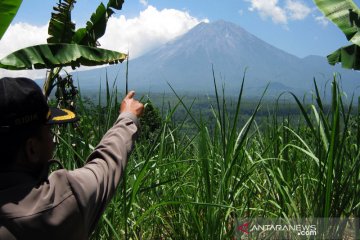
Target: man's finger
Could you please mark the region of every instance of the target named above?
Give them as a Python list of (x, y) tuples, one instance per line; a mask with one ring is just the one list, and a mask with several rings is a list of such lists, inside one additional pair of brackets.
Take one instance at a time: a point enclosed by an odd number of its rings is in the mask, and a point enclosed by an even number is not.
[(135, 93), (135, 91), (130, 91), (126, 96), (125, 98), (128, 99), (130, 99), (134, 97)]

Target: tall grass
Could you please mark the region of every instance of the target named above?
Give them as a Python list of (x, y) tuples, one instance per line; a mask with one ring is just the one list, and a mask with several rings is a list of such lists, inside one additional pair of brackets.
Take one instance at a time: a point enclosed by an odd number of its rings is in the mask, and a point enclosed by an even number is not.
[[(329, 107), (322, 100), (316, 83), (314, 80), (314, 101), (306, 104), (293, 94), (286, 93), (294, 98), (299, 110), (299, 116), (278, 115), (279, 107), (270, 110), (265, 122), (255, 117), (262, 105), (262, 99), (256, 104), (250, 117), (245, 118), (242, 112), (243, 95), (245, 80), (245, 75), (235, 103), (226, 100), (224, 87), (220, 91), (214, 78), (216, 103), (209, 106), (212, 114), (211, 118), (197, 113), (193, 108), (193, 104), (187, 105), (174, 89), (175, 105), (164, 105), (161, 127), (151, 139), (139, 139), (126, 169), (126, 184), (123, 189), (119, 188), (118, 192), (110, 203), (91, 239), (228, 239), (234, 237), (237, 219), (246, 217), (291, 218), (318, 217), (358, 217), (360, 212), (360, 144), (360, 109), (354, 114), (352, 100), (348, 105), (344, 104), (342, 93), (334, 76), (331, 88), (332, 100)], [(69, 169), (81, 166), (88, 155), (117, 117), (120, 97), (115, 86), (110, 87), (107, 83), (105, 102), (101, 104), (101, 95), (97, 104), (86, 103), (80, 95), (78, 102), (78, 113), (81, 117), (79, 124), (60, 129), (58, 135), (60, 142), (56, 154)], [(183, 108), (185, 113), (181, 118), (174, 119), (175, 112)], [(184, 126), (193, 125), (191, 132)]]

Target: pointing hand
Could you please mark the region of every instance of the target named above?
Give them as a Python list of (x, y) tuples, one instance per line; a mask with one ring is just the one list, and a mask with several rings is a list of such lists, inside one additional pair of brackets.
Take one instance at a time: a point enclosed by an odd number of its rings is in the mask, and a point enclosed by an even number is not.
[(133, 98), (135, 96), (135, 92), (134, 91), (130, 91), (123, 100), (121, 104), (120, 111), (121, 113), (128, 112), (132, 113), (138, 117), (140, 117), (142, 114), (144, 109), (144, 105), (138, 101)]

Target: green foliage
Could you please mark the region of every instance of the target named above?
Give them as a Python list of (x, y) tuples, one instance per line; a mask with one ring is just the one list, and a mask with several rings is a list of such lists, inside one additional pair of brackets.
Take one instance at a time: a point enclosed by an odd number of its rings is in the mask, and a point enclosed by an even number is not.
[(109, 0), (106, 8), (102, 2), (96, 11), (88, 22), (86, 27), (75, 32), (75, 26), (70, 16), (76, 2), (75, 0), (59, 0), (59, 3), (54, 7), (54, 11), (51, 16), (48, 30), (49, 36), (47, 45), (38, 45), (25, 48), (12, 53), (0, 60), (0, 68), (13, 70), (32, 69), (41, 69), (45, 68), (50, 69), (43, 87), (47, 98), (56, 84), (63, 67), (70, 66), (75, 69), (81, 65), (88, 66), (92, 66), (122, 62), (127, 55), (114, 51), (98, 48), (97, 40), (105, 33), (108, 19), (114, 12), (114, 9), (120, 10), (124, 1), (114, 0)]
[(345, 34), (346, 38), (353, 43), (360, 45), (360, 34), (357, 28), (357, 24), (358, 19), (354, 19), (351, 22), (350, 13), (350, 9), (354, 14), (359, 14), (360, 12), (356, 4), (351, 0), (314, 0), (319, 9), (323, 12), (326, 17), (330, 19), (333, 23), (337, 25), (341, 31)]
[(0, 25), (0, 41), (16, 14), (22, 2), (22, 0), (1, 0), (0, 3), (0, 20), (1, 18)]
[(115, 63), (122, 62), (126, 57), (126, 55), (121, 53), (104, 49), (80, 45), (74, 44), (66, 44), (61, 43), (57, 44), (48, 44), (38, 45), (21, 49), (13, 53), (12, 53), (0, 60), (0, 67), (11, 70), (35, 69), (65, 67), (65, 66), (78, 67), (81, 65), (88, 66), (94, 66), (109, 63)]
[(319, 9), (323, 12), (325, 16), (338, 26), (340, 30), (344, 33), (347, 39), (354, 44), (344, 47), (340, 48), (328, 56), (328, 61), (331, 65), (335, 65), (337, 63), (341, 63), (343, 68), (347, 68), (351, 69), (360, 70), (360, 61), (359, 63), (360, 56), (358, 50), (360, 43), (360, 34), (359, 30), (360, 24), (360, 19), (359, 17), (360, 11), (355, 3), (351, 0), (314, 0)]
[(112, 8), (117, 10), (121, 10), (122, 8), (122, 6), (124, 2), (124, 0), (109, 0), (108, 4), (107, 5), (108, 8)]
[(114, 12), (113, 9), (120, 10), (124, 1), (109, 1), (106, 8), (102, 2), (97, 8), (95, 13), (92, 14), (91, 19), (87, 23), (85, 28), (81, 28), (77, 30), (74, 36), (73, 41), (79, 44), (91, 46), (98, 46), (97, 40), (104, 35), (105, 31), (106, 31), (106, 27), (108, 20)]
[[(268, 109), (260, 110), (265, 107), (265, 103), (255, 103), (250, 106), (242, 97), (242, 89), (239, 90), (239, 97), (233, 102), (220, 93), (206, 105), (204, 101), (195, 108), (196, 100), (180, 97), (174, 90), (174, 96), (168, 100), (168, 107), (162, 106), (160, 128), (147, 140), (139, 139), (131, 156), (126, 171), (126, 179), (109, 205), (97, 229), (92, 235), (92, 239), (231, 239), (236, 231), (236, 221), (241, 218), (263, 217), (272, 218), (337, 217), (341, 218), (359, 216), (360, 212), (360, 129), (360, 112), (345, 104), (341, 90), (334, 79), (331, 90), (332, 96), (330, 105), (323, 101), (319, 93), (318, 86), (314, 84), (314, 101), (307, 105), (294, 95), (295, 102), (288, 111), (286, 106), (281, 104), (281, 97), (274, 103), (267, 103)], [(81, 118), (79, 125), (60, 131), (62, 139), (58, 148), (57, 155), (68, 168), (81, 166), (84, 158), (98, 142), (117, 117), (119, 104), (116, 89), (108, 86), (102, 102), (99, 98), (98, 104), (84, 102), (84, 98), (79, 98), (79, 114)], [(149, 112), (142, 123), (146, 125), (158, 121), (158, 110), (147, 107)]]
[(75, 23), (72, 22), (71, 17), (71, 12), (76, 2), (75, 0), (64, 0), (59, 2), (53, 9), (55, 12), (52, 13), (50, 23), (49, 21), (48, 33), (50, 37), (47, 40), (48, 43), (71, 43), (71, 41), (75, 31)]
[(343, 68), (351, 69), (360, 70), (360, 48), (357, 44), (354, 44), (338, 49), (327, 57), (328, 59), (329, 64), (334, 65), (338, 63), (341, 63)]
[(86, 28), (81, 28), (75, 31), (75, 25), (71, 19), (71, 12), (76, 2), (75, 0), (65, 0), (64, 2), (60, 1), (57, 7), (54, 7), (54, 11), (51, 18), (49, 26), (49, 34), (48, 43), (73, 43), (87, 46), (96, 47), (98, 46), (97, 40), (103, 36), (106, 30), (108, 20), (114, 12), (113, 8), (114, 9), (120, 10), (124, 1), (109, 1), (106, 7), (103, 3), (100, 3), (95, 12), (91, 16), (90, 20), (86, 24)]
[[(95, 13), (92, 14), (90, 21), (88, 21), (85, 28), (80, 28), (75, 33), (75, 25), (71, 20), (71, 12), (76, 1), (74, 0), (66, 0), (64, 4), (60, 1), (57, 8), (54, 8), (55, 12), (52, 16), (49, 27), (49, 34), (53, 36), (47, 40), (76, 44), (97, 49), (97, 54), (95, 54), (96, 58), (92, 58), (91, 66), (112, 63), (122, 62), (126, 57), (126, 55), (118, 52), (97, 48), (98, 45), (97, 40), (105, 34), (108, 18), (114, 13), (113, 8), (120, 10), (124, 1), (117, 1), (109, 0), (106, 9), (103, 3), (100, 4)], [(46, 96), (49, 96), (52, 89), (57, 83), (56, 80), (58, 77), (63, 66), (59, 66), (56, 68), (52, 67), (44, 86), (44, 91)], [(81, 55), (82, 59), (93, 55)], [(109, 55), (113, 55), (116, 58), (109, 59)], [(68, 49), (69, 53), (76, 49)], [(82, 62), (79, 63), (86, 66)], [(71, 65), (74, 69), (74, 64)]]
[(78, 91), (76, 87), (74, 86), (72, 77), (68, 75), (65, 77), (58, 76), (57, 81), (57, 88), (55, 94), (55, 96), (57, 100), (57, 106), (61, 106), (72, 111), (75, 111), (75, 105), (76, 107), (75, 101)]
[(145, 104), (144, 102), (145, 108), (144, 113), (140, 119), (141, 129), (141, 134), (140, 136), (144, 143), (154, 144), (154, 141), (157, 135), (158, 135), (162, 125), (163, 124), (161, 116), (159, 111), (149, 99)]
[(97, 39), (104, 35), (109, 14), (111, 10), (108, 11), (103, 3), (101, 3), (98, 7), (96, 11), (91, 17), (90, 21), (87, 22), (86, 27), (87, 28), (82, 28), (77, 31), (75, 36), (74, 37), (74, 41), (80, 43), (78, 44), (93, 46), (99, 45), (97, 43)]
[[(126, 57), (126, 55), (115, 51), (97, 48), (95, 43), (105, 32), (107, 20), (93, 25), (91, 21), (88, 22), (86, 30), (81, 30), (87, 37), (91, 36), (93, 41), (88, 40), (86, 45), (78, 45), (79, 42), (82, 43), (75, 32), (75, 25), (71, 19), (71, 12), (76, 2), (75, 0), (68, 0), (60, 1), (55, 8), (51, 18), (48, 31), (50, 36), (47, 45), (41, 45), (24, 48), (12, 53), (0, 60), (0, 67), (12, 70), (33, 69), (31, 68), (40, 69), (45, 68), (52, 69), (44, 89), (47, 95), (50, 94), (48, 86), (52, 86), (54, 81), (61, 70), (61, 68), (66, 66), (79, 67), (80, 65), (91, 66), (122, 62)], [(111, 14), (106, 14), (106, 17), (109, 17), (113, 12), (110, 7), (122, 8), (120, 2), (109, 1), (107, 12)], [(104, 14), (94, 13), (92, 17), (94, 21)], [(78, 42), (74, 41), (74, 38), (80, 41)]]

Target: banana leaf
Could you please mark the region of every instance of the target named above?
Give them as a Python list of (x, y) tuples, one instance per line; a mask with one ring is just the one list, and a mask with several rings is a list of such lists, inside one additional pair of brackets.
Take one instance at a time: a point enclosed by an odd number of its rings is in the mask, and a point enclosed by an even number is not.
[(113, 8), (117, 10), (121, 10), (122, 8), (122, 6), (124, 2), (124, 0), (109, 0), (108, 4), (107, 5), (108, 8)]
[(98, 6), (96, 10), (92, 15), (90, 19), (87, 23), (85, 28), (81, 28), (76, 31), (73, 37), (73, 42), (78, 44), (92, 46), (94, 47), (98, 45), (97, 40), (102, 37), (105, 33), (108, 20), (114, 12), (112, 9), (120, 10), (124, 1), (122, 0), (110, 0), (107, 5), (107, 7), (102, 3)]
[(96, 10), (96, 12), (92, 14), (91, 19), (86, 24), (86, 28), (81, 28), (77, 30), (73, 38), (73, 42), (78, 44), (92, 46), (97, 46), (97, 40), (104, 35), (109, 15), (110, 15), (114, 12), (110, 9), (107, 9), (103, 3), (101, 3)]
[(360, 70), (360, 48), (357, 44), (354, 44), (340, 48), (331, 54), (327, 56), (327, 57), (329, 64), (334, 65), (338, 63), (340, 63), (341, 64), (343, 68), (358, 70)]
[(71, 19), (71, 12), (76, 2), (75, 0), (64, 0), (59, 2), (56, 7), (53, 8), (54, 12), (51, 14), (51, 18), (49, 24), (48, 31), (49, 37), (47, 40), (48, 43), (71, 43), (73, 36), (75, 32), (75, 25)]
[(35, 69), (45, 69), (43, 68), (52, 69), (58, 67), (70, 66), (73, 68), (81, 66), (79, 65), (89, 66), (93, 66), (107, 64), (113, 64), (121, 62), (127, 57), (126, 54), (121, 53), (104, 49), (74, 44), (44, 44), (42, 45), (38, 45), (25, 48), (12, 53), (4, 58), (0, 60), (0, 68), (12, 70)]
[(4, 34), (15, 16), (22, 2), (22, 0), (1, 0), (0, 3), (0, 40)]
[(351, 0), (314, 0), (319, 9), (324, 13), (324, 15), (340, 28), (346, 36), (348, 40), (355, 44), (360, 45), (360, 34), (358, 30), (360, 27), (360, 11), (356, 4)]

